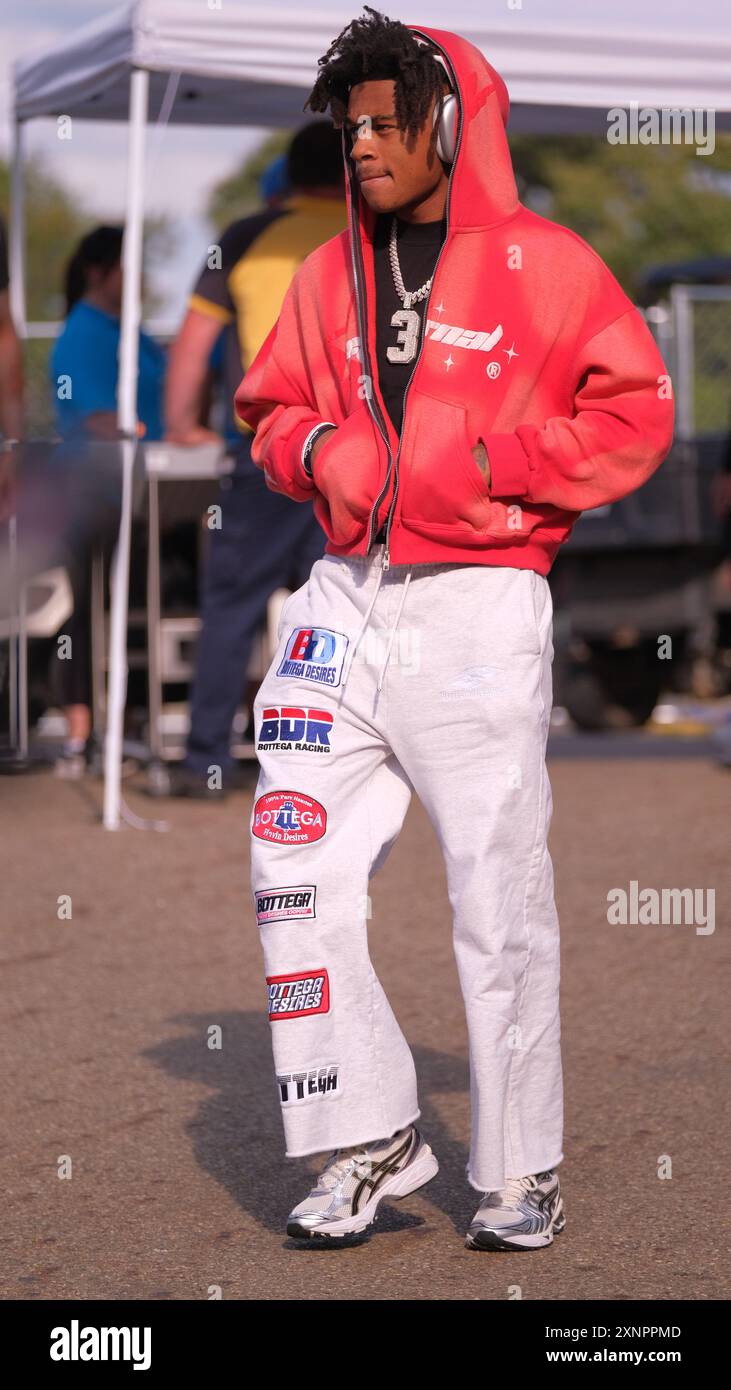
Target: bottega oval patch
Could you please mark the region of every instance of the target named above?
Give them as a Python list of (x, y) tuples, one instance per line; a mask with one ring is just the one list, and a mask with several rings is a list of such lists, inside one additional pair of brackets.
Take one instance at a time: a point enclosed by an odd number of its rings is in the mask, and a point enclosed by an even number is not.
[(300, 792), (288, 790), (266, 793), (255, 802), (251, 829), (254, 836), (272, 843), (287, 844), (298, 844), (313, 843), (325, 835), (327, 827), (327, 811), (318, 801)]

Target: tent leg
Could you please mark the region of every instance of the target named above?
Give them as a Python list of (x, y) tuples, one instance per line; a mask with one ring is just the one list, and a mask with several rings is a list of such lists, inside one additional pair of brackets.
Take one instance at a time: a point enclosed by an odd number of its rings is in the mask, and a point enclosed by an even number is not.
[(18, 336), (23, 339), (26, 335), (25, 254), (25, 214), (23, 169), (24, 155), (24, 124), (17, 120), (14, 125), (14, 136), (12, 158), (10, 220), (9, 229), (9, 294), (12, 317)]
[(92, 558), (91, 585), (91, 639), (92, 661), (92, 694), (93, 728), (100, 735), (105, 727), (105, 667), (106, 663), (105, 650), (105, 569), (103, 549), (98, 545), (94, 550)]
[(149, 73), (135, 68), (130, 77), (130, 128), (127, 185), (127, 211), (122, 255), (124, 275), (119, 355), (118, 404), (118, 425), (125, 437), (121, 445), (122, 465), (122, 496), (120, 521), (111, 588), (111, 606), (107, 725), (104, 762), (104, 801), (103, 824), (106, 829), (116, 830), (120, 827), (122, 749), (127, 677), (127, 640), (133, 467), (136, 452), (138, 351), (138, 338), (141, 315), (141, 285), (144, 191), (144, 159), (149, 90)]
[[(25, 249), (24, 220), (25, 216), (23, 167), (24, 157), (24, 124), (16, 119), (13, 128), (13, 137), (8, 257), (10, 306), (14, 325), (20, 339), (26, 338)], [(17, 515), (13, 514), (9, 520), (8, 540), (10, 580), (9, 631), (9, 721), (11, 746), (16, 754), (22, 755), (23, 733), (22, 701), (23, 695), (19, 678), (23, 656), (23, 645), (21, 613), (22, 599), (18, 563)]]
[(18, 661), (19, 671), (18, 694), (18, 743), (20, 758), (25, 761), (28, 757), (29, 739), (28, 673), (27, 599), (27, 587), (25, 582), (21, 582), (19, 593), (18, 624)]
[(9, 723), (10, 743), (14, 753), (18, 754), (20, 741), (18, 692), (19, 626), (19, 584), (17, 550), (17, 516), (11, 515), (8, 525), (9, 578)]

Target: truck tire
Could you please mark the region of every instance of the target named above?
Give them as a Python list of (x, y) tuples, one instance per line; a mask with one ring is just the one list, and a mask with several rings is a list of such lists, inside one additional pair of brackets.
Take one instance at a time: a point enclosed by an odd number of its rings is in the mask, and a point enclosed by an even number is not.
[(567, 672), (564, 702), (572, 721), (582, 730), (593, 731), (642, 726), (649, 719), (657, 703), (661, 690), (661, 673), (654, 644), (641, 643), (629, 649), (613, 650), (604, 646), (593, 649), (587, 663), (575, 665)]

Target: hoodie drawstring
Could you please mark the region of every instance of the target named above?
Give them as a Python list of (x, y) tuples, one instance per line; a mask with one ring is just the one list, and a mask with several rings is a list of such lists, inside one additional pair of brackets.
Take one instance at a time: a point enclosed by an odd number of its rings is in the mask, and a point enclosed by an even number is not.
[(381, 670), (377, 686), (377, 691), (380, 692), (389, 660), (397, 628), (401, 617), (412, 572), (410, 567), (404, 581), (403, 589), (398, 611), (391, 630), (385, 658)]
[(346, 659), (340, 693), (337, 703), (341, 702), (356, 650), (368, 623), (380, 589), (384, 571), (379, 565), (378, 580), (372, 597), (356, 638)]
[[(340, 693), (337, 703), (341, 702), (356, 652), (369, 621), (378, 596), (385, 571), (379, 565), (377, 583), (373, 594), (355, 640), (346, 659)], [(397, 615), (391, 628), (385, 657), (379, 676), (377, 687), (377, 693), (381, 691), (396, 632), (401, 616), (412, 573), (410, 566), (405, 578)]]

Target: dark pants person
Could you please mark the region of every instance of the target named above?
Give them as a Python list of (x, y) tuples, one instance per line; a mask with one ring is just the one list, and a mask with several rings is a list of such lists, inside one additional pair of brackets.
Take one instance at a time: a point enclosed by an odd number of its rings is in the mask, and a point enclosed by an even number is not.
[(222, 480), (218, 501), (221, 508), (221, 528), (211, 530), (201, 598), (201, 624), (191, 702), (191, 725), (184, 767), (206, 778), (210, 767), (221, 767), (224, 789), (227, 771), (234, 765), (229, 750), (232, 722), (243, 694), (253, 642), (266, 618), (268, 599), (278, 587), (297, 589), (306, 581), (315, 562), (322, 557), (326, 539), (309, 503), (298, 503), (268, 489), (262, 472), (251, 461), (247, 451), (238, 458), (234, 472)]
[(65, 711), (69, 730), (55, 768), (63, 776), (78, 776), (90, 762), (94, 740), (101, 744), (101, 732), (92, 728), (92, 565), (95, 552), (100, 553), (107, 577), (118, 536), (121, 501), (120, 455), (116, 446), (79, 437), (53, 446), (39, 481), (41, 490), (31, 511), (32, 523), (29, 535), (43, 534), (44, 520), (53, 517), (55, 538), (61, 542), (56, 561), (64, 564), (72, 590), (73, 609), (60, 628), (50, 672), (53, 696)]

